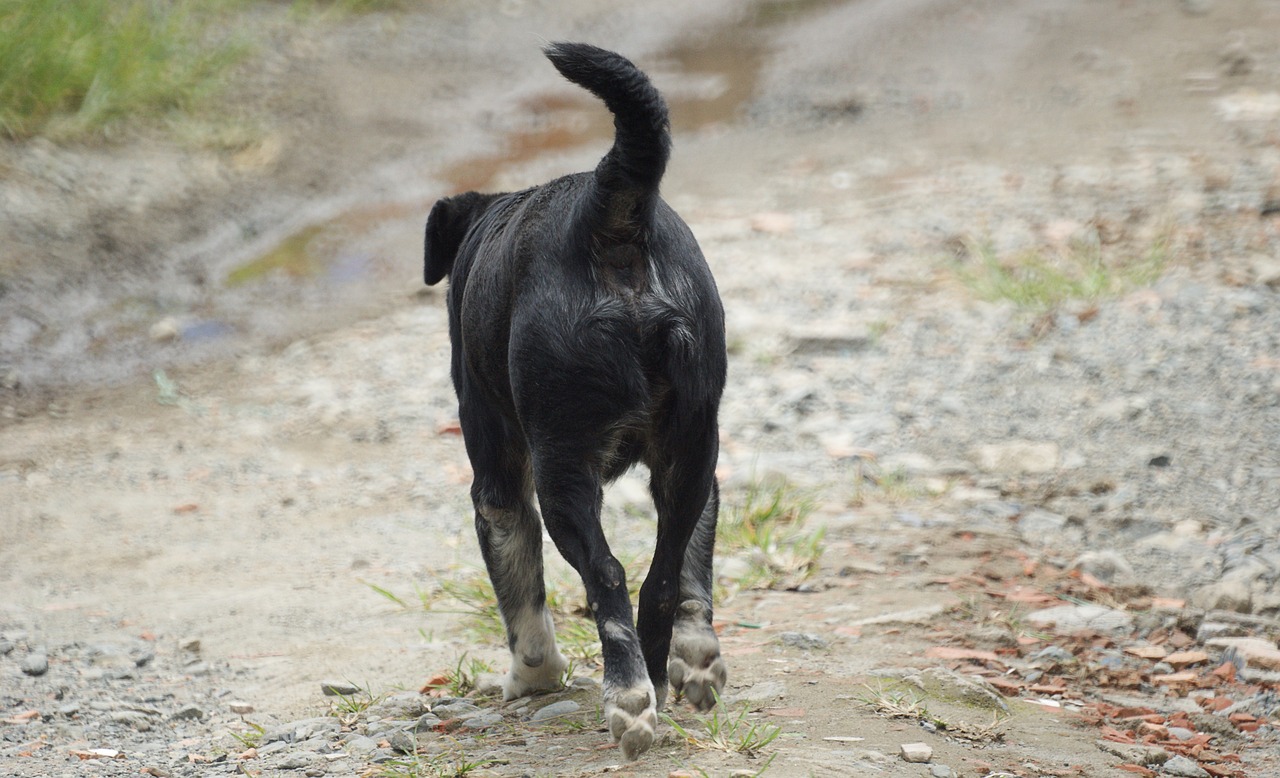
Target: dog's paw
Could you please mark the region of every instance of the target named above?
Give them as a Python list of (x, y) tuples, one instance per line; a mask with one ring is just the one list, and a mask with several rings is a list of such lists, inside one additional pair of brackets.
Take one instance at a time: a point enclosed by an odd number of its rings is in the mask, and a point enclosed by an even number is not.
[(606, 693), (604, 708), (604, 714), (613, 740), (617, 742), (626, 760), (634, 760), (652, 745), (657, 727), (656, 703), (652, 686), (646, 684), (646, 687), (635, 687), (614, 693)]
[[(713, 707), (727, 680), (727, 666), (722, 657), (718, 640), (711, 626), (695, 619), (678, 621), (673, 634), (668, 670), (670, 684), (678, 697), (682, 697), (700, 710), (707, 710)], [(688, 606), (703, 607), (696, 603), (686, 603), (681, 610), (686, 610)], [(697, 617), (699, 613), (688, 614)]]
[(558, 650), (554, 650), (549, 657), (540, 657), (536, 664), (529, 664), (529, 659), (516, 656), (512, 656), (512, 667), (502, 684), (504, 700), (508, 701), (538, 692), (553, 691), (563, 688), (563, 674), (569, 663)]

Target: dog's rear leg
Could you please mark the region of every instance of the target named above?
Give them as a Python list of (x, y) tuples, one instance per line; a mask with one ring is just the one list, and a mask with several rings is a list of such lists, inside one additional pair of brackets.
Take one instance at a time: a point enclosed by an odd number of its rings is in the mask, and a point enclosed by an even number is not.
[(633, 621), (624, 568), (612, 554), (602, 530), (599, 519), (602, 491), (600, 479), (592, 470), (579, 464), (583, 458), (569, 455), (562, 450), (541, 459), (535, 454), (535, 477), (539, 499), (548, 531), (562, 554), (581, 576), (589, 603), (595, 617), (604, 661), (604, 716), (611, 734), (627, 759), (634, 759), (652, 745), (657, 725), (656, 694), (648, 675)]
[(686, 551), (680, 579), (680, 602), (673, 627), (669, 669), (671, 685), (677, 693), (701, 711), (713, 707), (727, 680), (727, 667), (721, 656), (719, 642), (712, 625), (713, 552), (718, 511), (718, 490), (713, 481), (713, 486)]
[(714, 475), (717, 447), (715, 426), (711, 425), (702, 437), (691, 436), (681, 446), (671, 445), (660, 448), (660, 461), (651, 463), (651, 486), (659, 518), (659, 535), (653, 563), (641, 593), (639, 623), (651, 679), (661, 687), (660, 696), (665, 697), (668, 674), (675, 692), (703, 711), (713, 706), (726, 681), (727, 671), (712, 624), (712, 560), (718, 511), (718, 492)]
[(512, 666), (503, 684), (504, 699), (510, 700), (535, 692), (561, 688), (567, 661), (556, 647), (552, 617), (546, 604), (541, 545), (541, 522), (531, 500), (531, 488), (523, 443), (504, 433), (507, 425), (493, 416), (482, 420), (483, 411), (462, 412), (463, 426), (486, 424), (483, 434), (467, 434), (466, 440), (475, 475), (471, 492), (476, 511), (475, 524), (480, 546), (504, 622), (512, 658)]

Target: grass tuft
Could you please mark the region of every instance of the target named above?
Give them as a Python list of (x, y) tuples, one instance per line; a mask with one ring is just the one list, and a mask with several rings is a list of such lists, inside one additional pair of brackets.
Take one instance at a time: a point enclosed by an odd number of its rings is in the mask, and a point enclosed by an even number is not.
[(121, 118), (154, 118), (168, 113), (190, 110), (218, 91), (225, 71), (245, 53), (247, 47), (233, 40), (218, 40), (210, 34), (209, 16), (195, 0), (164, 2), (147, 0), (0, 0), (0, 133), (15, 139), (41, 134), (72, 137), (100, 131)]
[(741, 503), (732, 507), (719, 523), (716, 531), (719, 553), (744, 553), (752, 570), (737, 583), (744, 588), (785, 588), (797, 585), (811, 575), (817, 568), (824, 546), (825, 528), (809, 531), (803, 527), (806, 519), (813, 509), (812, 501), (783, 484), (769, 489), (754, 483), (747, 491)]
[(982, 298), (993, 301), (1007, 300), (1022, 308), (1041, 313), (1057, 309), (1072, 301), (1092, 302), (1150, 284), (1160, 276), (1168, 260), (1168, 250), (1164, 242), (1156, 242), (1141, 256), (1106, 257), (1101, 247), (1077, 243), (1055, 253), (1031, 251), (1007, 258), (998, 257), (993, 246), (987, 243), (971, 242), (966, 245), (968, 261), (956, 267), (956, 273), (963, 282)]
[(688, 745), (700, 748), (754, 756), (771, 743), (781, 734), (781, 727), (748, 718), (749, 706), (744, 704), (736, 714), (731, 713), (717, 694), (715, 705), (708, 714), (694, 714), (694, 718), (701, 726), (701, 732), (686, 728), (669, 715), (662, 714), (664, 719)]

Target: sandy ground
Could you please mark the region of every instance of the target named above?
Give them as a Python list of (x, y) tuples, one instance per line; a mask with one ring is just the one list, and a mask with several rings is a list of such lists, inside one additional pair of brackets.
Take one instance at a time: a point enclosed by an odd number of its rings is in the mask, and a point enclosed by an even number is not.
[[(540, 39), (584, 38), (629, 53), (671, 98), (678, 144), (663, 193), (691, 224), (712, 264), (728, 309), (732, 353), (721, 468), (728, 505), (741, 504), (751, 483), (785, 480), (818, 506), (809, 525), (827, 527), (823, 560), (802, 590), (738, 590), (719, 610), (732, 694), (784, 733), (760, 758), (691, 747), (670, 736), (622, 773), (649, 776), (684, 767), (716, 775), (764, 767), (773, 775), (932, 774), (897, 757), (901, 743), (930, 742), (935, 766), (963, 775), (1113, 775), (1123, 761), (1071, 712), (1113, 693), (1079, 678), (1054, 708), (1009, 698), (1010, 715), (953, 711), (950, 731), (876, 712), (873, 671), (956, 665), (937, 646), (990, 650), (1021, 634), (985, 598), (1016, 583), (1060, 594), (1073, 560), (1101, 542), (1124, 552), (1146, 595), (1252, 616), (1251, 634), (1276, 639), (1275, 575), (1247, 580), (1244, 606), (1222, 599), (1223, 569), (1198, 556), (1260, 533), (1253, 557), (1270, 561), (1280, 516), (1276, 261), (1280, 260), (1277, 8), (1269, 2), (861, 2), (610, 9), (508, 2), (493, 16), (449, 5), (292, 31), (267, 17), (275, 45), (249, 67), (245, 106), (271, 108), (261, 139), (236, 151), (198, 151), (140, 140), (109, 149), (26, 144), (3, 149), (5, 422), (0, 431), (0, 640), (0, 713), (7, 717), (0, 771), (17, 775), (81, 774), (68, 748), (121, 748), (128, 758), (94, 766), (99, 773), (233, 771), (185, 756), (229, 751), (244, 724), (226, 702), (248, 701), (265, 724), (325, 714), (322, 679), (350, 679), (379, 695), (417, 687), (466, 653), (504, 667), (504, 651), (467, 633), (453, 615), (393, 604), (375, 586), (409, 601), (479, 566), (466, 497), (470, 473), (454, 421), (442, 294), (420, 288), (420, 228), (431, 199), (459, 188), (512, 189), (594, 165), (609, 131), (600, 108), (558, 81), (536, 50)], [(1168, 249), (1158, 278), (1098, 303), (1070, 302), (1045, 315), (983, 300), (955, 269), (957, 251), (1055, 251), (1082, 239), (1129, 256)], [(586, 727), (465, 740), (466, 754), (498, 754), (493, 775), (587, 775), (618, 769), (590, 720)], [(157, 708), (193, 701), (205, 710), (198, 721), (150, 728), (99, 726), (89, 699), (117, 706), (161, 685)], [(644, 555), (652, 529), (639, 473), (612, 490), (605, 520), (620, 552)], [(1266, 726), (1257, 740), (1225, 739), (1214, 747), (1242, 754), (1241, 775), (1278, 775)], [(129, 679), (94, 672), (95, 660), (146, 643), (159, 658)], [(1008, 464), (979, 450), (1032, 441), (1051, 445), (1048, 465)], [(1187, 692), (1151, 684), (1131, 692), (1163, 712)], [(47, 675), (28, 677), (18, 660), (42, 647), (51, 659)], [(1111, 642), (1115, 651), (1162, 628), (1160, 618)], [(366, 765), (353, 757), (327, 763), (329, 774), (360, 774)], [(267, 758), (242, 762), (248, 772), (290, 773)], [(1017, 660), (1058, 641), (1045, 635), (1013, 652)], [(1116, 587), (1105, 587), (1110, 606), (1137, 609)], [(82, 700), (79, 712), (57, 714), (63, 699)], [(183, 646), (198, 638), (198, 673)], [(1173, 455), (1169, 475), (1149, 463)]]

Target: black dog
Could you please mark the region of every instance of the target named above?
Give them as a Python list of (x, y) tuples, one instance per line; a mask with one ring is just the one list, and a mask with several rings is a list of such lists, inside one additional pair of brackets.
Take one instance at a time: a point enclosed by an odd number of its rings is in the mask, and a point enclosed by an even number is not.
[[(436, 202), (425, 227), (425, 282), (431, 286), (447, 276), (453, 378), (464, 438), (475, 475), (471, 491), (479, 541), (505, 623), (513, 664), (503, 686), (506, 699), (560, 687), (566, 662), (556, 647), (552, 619), (545, 600), (536, 494), (545, 524), (559, 551), (581, 576), (598, 628), (604, 659), (604, 714), (612, 735), (630, 760), (650, 746), (668, 683), (698, 708), (710, 708), (727, 675), (711, 623), (712, 557), (718, 508), (715, 470), (718, 448), (717, 414), (726, 374), (723, 311), (711, 273), (689, 228), (657, 194), (671, 147), (666, 104), (646, 76), (622, 56), (586, 44), (558, 43), (544, 51), (563, 76), (600, 97), (615, 116), (615, 143), (596, 169), (512, 194), (465, 193)], [(600, 524), (602, 487), (639, 461), (647, 465), (658, 518), (655, 554), (639, 596), (638, 629), (634, 624), (623, 568), (611, 552)]]

